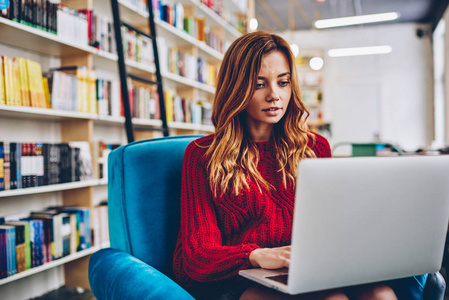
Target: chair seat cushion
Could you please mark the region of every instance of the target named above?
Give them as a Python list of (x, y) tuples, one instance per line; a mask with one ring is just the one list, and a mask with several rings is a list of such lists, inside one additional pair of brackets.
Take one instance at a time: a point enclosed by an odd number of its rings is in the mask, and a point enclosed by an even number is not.
[(136, 299), (161, 299), (168, 300), (172, 299), (183, 300), (193, 300), (194, 298), (186, 291), (168, 277), (154, 268), (127, 253), (109, 248), (100, 250), (92, 255), (89, 262), (89, 280), (93, 293), (98, 300), (104, 300), (125, 299), (129, 300)]

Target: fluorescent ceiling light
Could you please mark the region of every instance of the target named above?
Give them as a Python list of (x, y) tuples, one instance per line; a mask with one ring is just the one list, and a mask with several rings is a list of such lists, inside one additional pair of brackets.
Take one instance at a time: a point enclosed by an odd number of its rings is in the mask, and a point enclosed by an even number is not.
[(399, 18), (399, 14), (395, 12), (388, 12), (390, 13), (373, 14), (348, 17), (328, 19), (319, 20), (314, 23), (315, 27), (319, 29), (345, 26), (361, 24), (372, 23), (378, 22), (391, 21)]
[(327, 54), (331, 57), (355, 56), (363, 55), (382, 54), (386, 54), (391, 52), (392, 51), (392, 47), (387, 45), (388, 46), (380, 46), (364, 47), (344, 48), (334, 49), (330, 49)]

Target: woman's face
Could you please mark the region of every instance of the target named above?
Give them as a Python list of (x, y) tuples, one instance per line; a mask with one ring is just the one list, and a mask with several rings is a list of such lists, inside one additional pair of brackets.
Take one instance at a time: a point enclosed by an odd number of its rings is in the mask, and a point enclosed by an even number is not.
[(290, 68), (287, 58), (283, 52), (279, 51), (274, 51), (263, 56), (262, 58), (260, 70), (258, 74), (256, 90), (249, 104), (246, 108), (246, 120), (251, 133), (256, 133), (270, 136), (274, 124), (278, 123), (284, 115), (287, 109), (292, 93), (290, 79)]

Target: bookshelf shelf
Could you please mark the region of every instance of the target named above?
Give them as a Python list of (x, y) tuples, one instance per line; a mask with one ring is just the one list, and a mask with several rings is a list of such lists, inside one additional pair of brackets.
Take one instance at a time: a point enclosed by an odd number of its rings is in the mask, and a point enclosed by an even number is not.
[(28, 195), (37, 194), (67, 190), (82, 188), (86, 187), (95, 186), (100, 184), (100, 179), (93, 179), (89, 180), (58, 184), (42, 186), (38, 187), (26, 188), (2, 191), (0, 193), (0, 198)]
[[(138, 71), (142, 71), (146, 73), (150, 73), (154, 74), (156, 71), (155, 65), (154, 64), (149, 66), (135, 61), (130, 60), (126, 60), (126, 65)], [(139, 73), (137, 72), (132, 72), (135, 73)]]
[(218, 62), (222, 60), (224, 55), (212, 48), (207, 45), (203, 42), (199, 41), (185, 32), (180, 30), (165, 22), (160, 20), (155, 19), (155, 23), (158, 27), (158, 29), (162, 29), (167, 32), (178, 38), (179, 45), (185, 44), (189, 44), (198, 47), (207, 58)]
[(60, 120), (61, 119), (96, 119), (98, 115), (92, 114), (75, 112), (53, 109), (49, 109), (33, 107), (19, 106), (6, 105), (0, 104), (0, 115), (3, 117), (16, 117), (32, 119)]
[(191, 87), (197, 88), (208, 93), (213, 94), (215, 93), (215, 88), (206, 84), (201, 83), (197, 81), (189, 79), (185, 77), (175, 74), (168, 72), (163, 72), (162, 75), (165, 78), (175, 82), (178, 83)]
[[(198, 47), (202, 51), (205, 56), (214, 61), (221, 61), (223, 58), (223, 54), (205, 44), (205, 43), (199, 41), (185, 32), (176, 28), (169, 24), (159, 19), (155, 19), (155, 23), (157, 27), (157, 31), (162, 29), (165, 33), (169, 33), (172, 37), (176, 38), (178, 44), (190, 45)], [(140, 10), (132, 4), (124, 0), (119, 1), (119, 4), (124, 8), (120, 11), (121, 17), (124, 21), (129, 23), (133, 22), (138, 24), (137, 28), (138, 27), (143, 26), (148, 26), (148, 12)], [(188, 4), (192, 4), (189, 0)]]
[(95, 246), (88, 249), (83, 250), (71, 255), (69, 255), (60, 259), (49, 262), (37, 267), (35, 267), (25, 271), (0, 280), (0, 286), (35, 274), (57, 267), (67, 263), (89, 255), (103, 248), (109, 247), (109, 243), (101, 246)]
[(161, 127), (162, 125), (162, 121), (160, 120), (142, 119), (137, 118), (133, 118), (132, 123), (133, 121), (133, 124), (141, 126), (157, 127)]
[(208, 125), (194, 124), (190, 123), (176, 122), (169, 122), (168, 126), (172, 129), (173, 129), (194, 130), (206, 132), (214, 132), (214, 126)]
[(190, 0), (189, 2), (194, 5), (196, 5), (199, 9), (205, 16), (208, 22), (210, 22), (224, 28), (227, 32), (233, 36), (233, 38), (237, 38), (241, 36), (241, 33), (220, 16), (208, 7), (202, 3), (198, 0)]
[(12, 46), (46, 55), (57, 56), (62, 56), (79, 55), (87, 53), (97, 54), (98, 55), (100, 51), (87, 45), (79, 45), (63, 39), (52, 33), (47, 32), (13, 21), (0, 17), (0, 40), (5, 44)]

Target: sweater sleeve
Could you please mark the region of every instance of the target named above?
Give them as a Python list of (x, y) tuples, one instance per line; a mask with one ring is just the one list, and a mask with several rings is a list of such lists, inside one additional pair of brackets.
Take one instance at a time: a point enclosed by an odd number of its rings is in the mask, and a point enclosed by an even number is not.
[(331, 149), (329, 143), (327, 139), (321, 135), (314, 132), (309, 132), (309, 133), (314, 135), (314, 141), (312, 147), (318, 159), (319, 158), (328, 158), (332, 156), (331, 151)]
[(234, 246), (223, 245), (221, 233), (217, 220), (213, 198), (203, 157), (204, 149), (196, 145), (194, 141), (187, 147), (184, 158), (183, 167), (181, 197), (181, 230), (175, 255), (182, 255), (181, 261), (183, 270), (177, 270), (175, 265), (175, 276), (180, 279), (186, 275), (191, 279), (201, 282), (221, 280), (236, 276), (239, 270), (250, 267), (249, 254), (259, 246), (255, 244), (245, 244)]

